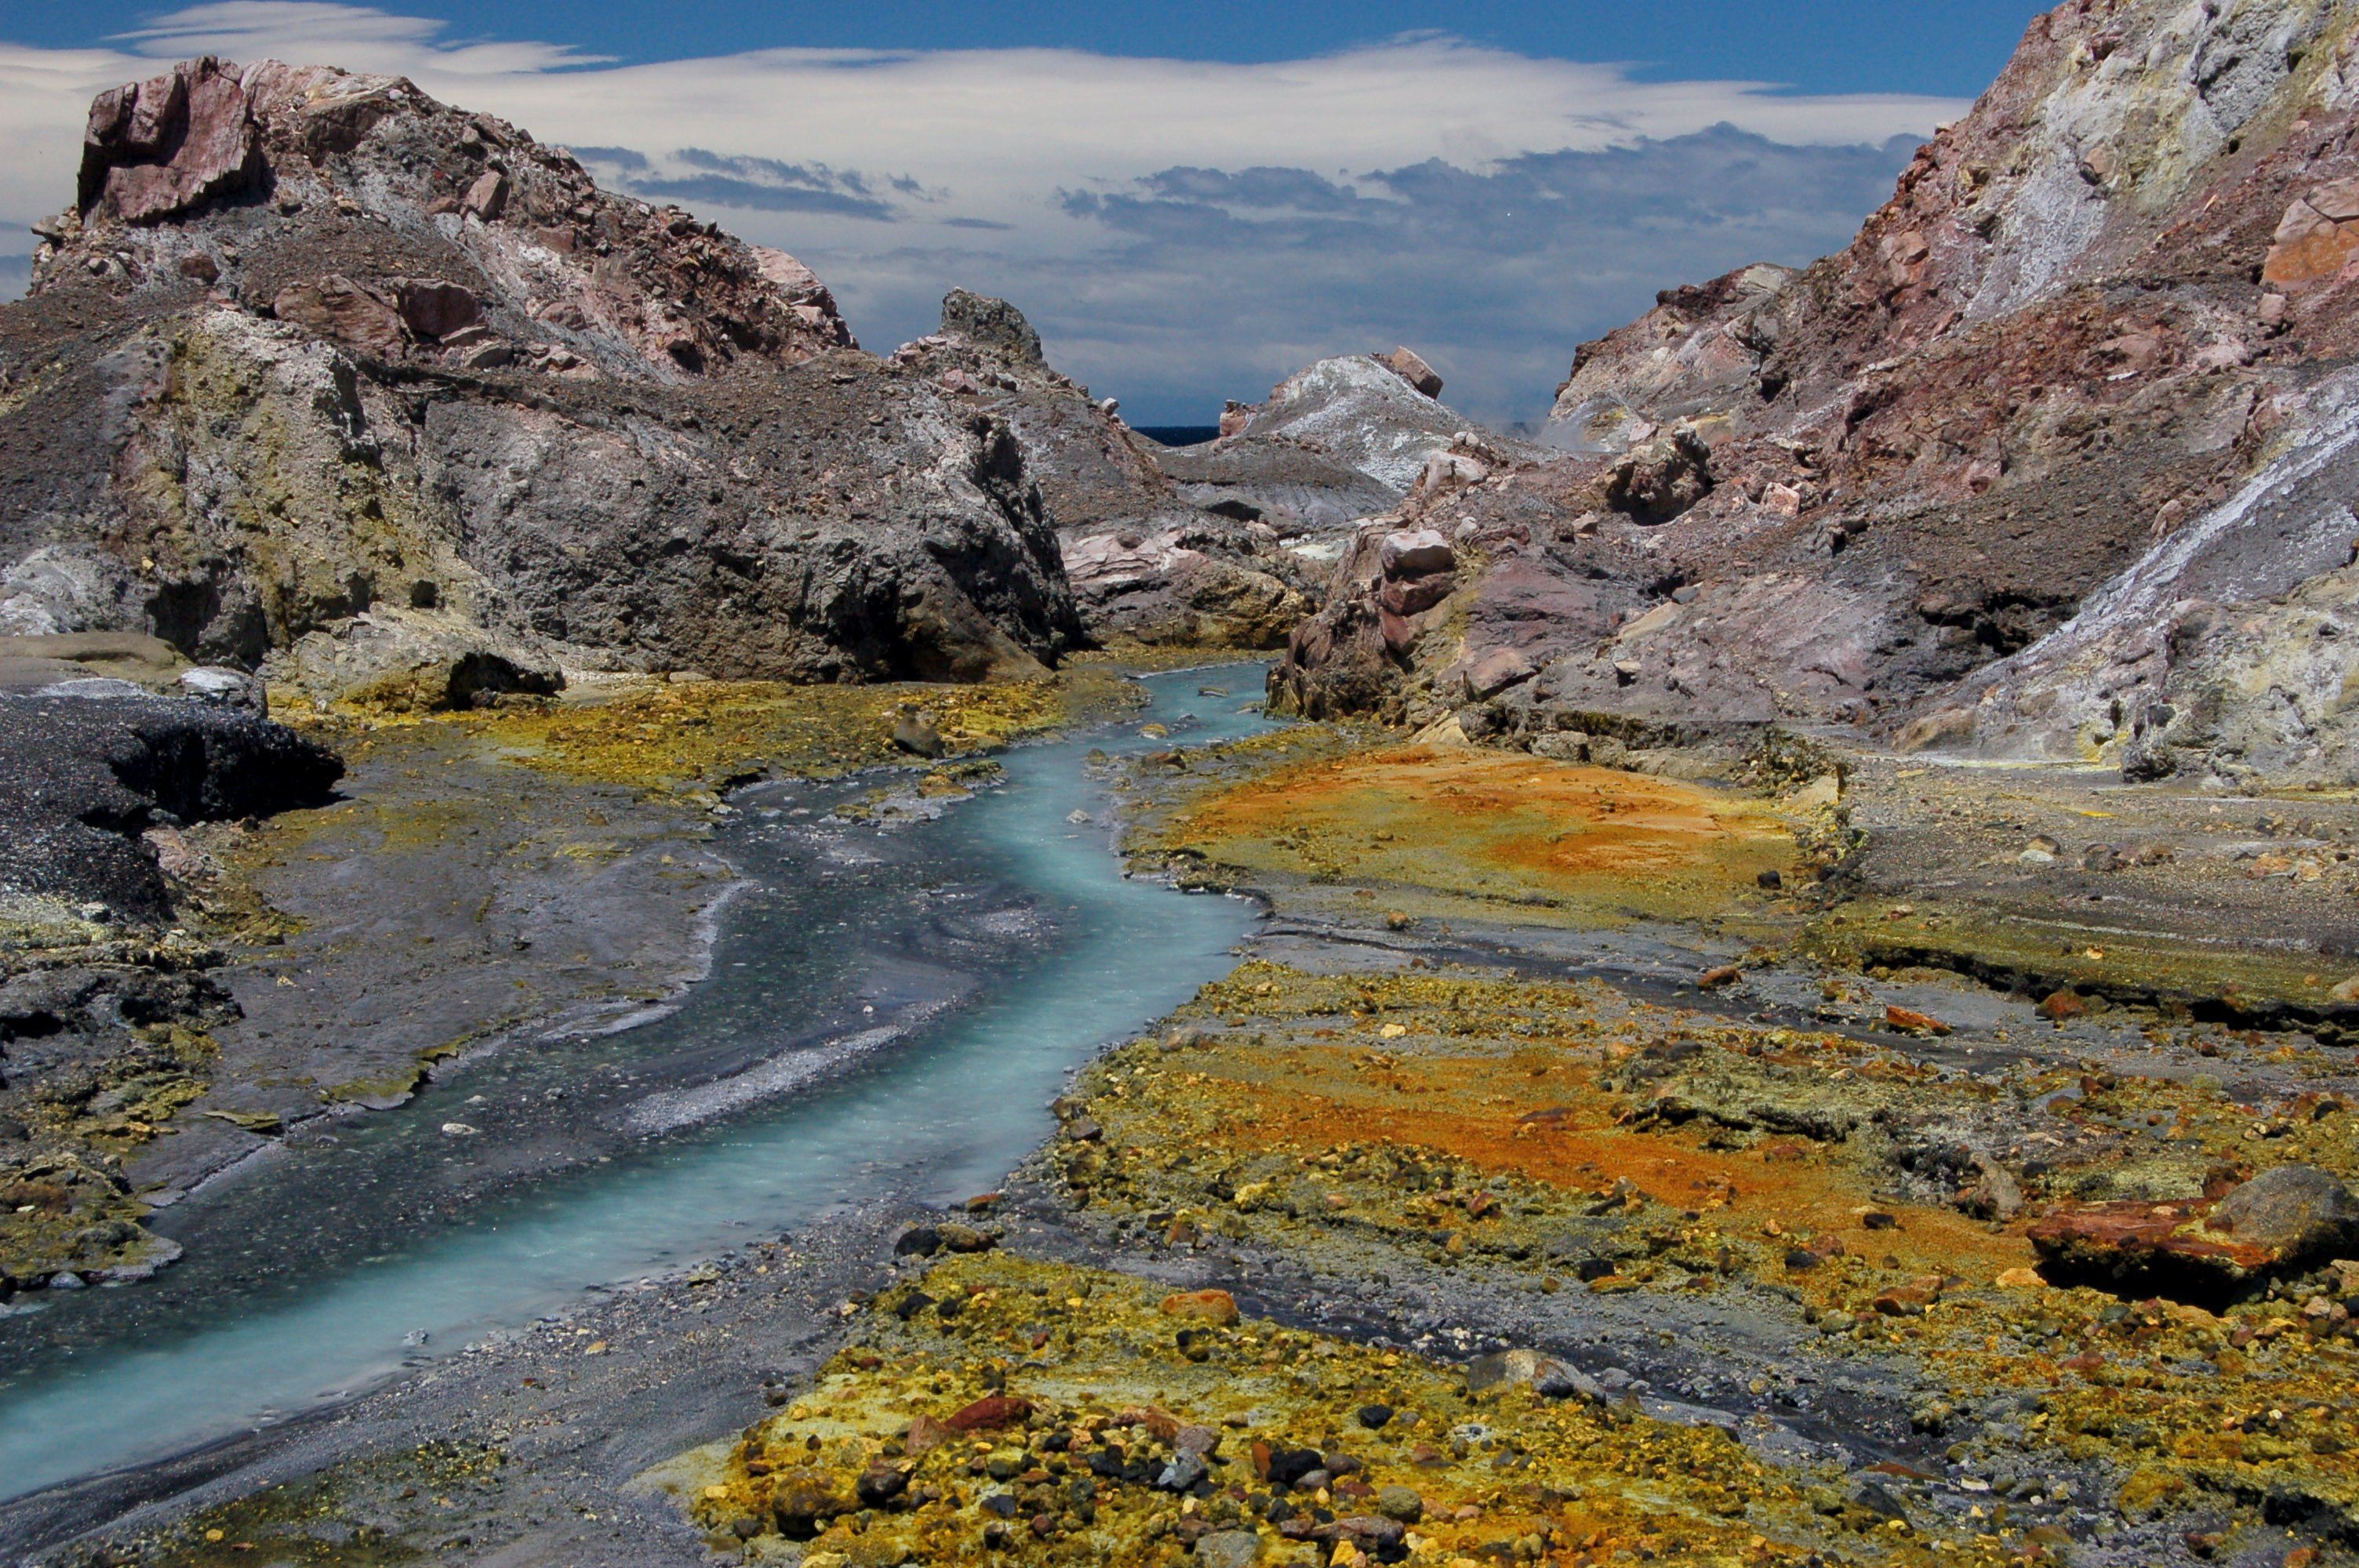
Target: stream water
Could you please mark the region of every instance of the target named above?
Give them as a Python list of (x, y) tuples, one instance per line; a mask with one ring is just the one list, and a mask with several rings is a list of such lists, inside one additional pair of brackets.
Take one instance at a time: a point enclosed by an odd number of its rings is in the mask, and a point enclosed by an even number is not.
[[(946, 1201), (989, 1188), (1048, 1134), (1047, 1103), (1071, 1068), (1226, 973), (1256, 915), (1248, 903), (1125, 879), (1113, 848), (1103, 784), (1088, 753), (1153, 749), (1140, 726), (1157, 719), (1193, 744), (1255, 731), (1261, 669), (1242, 665), (1149, 677), (1147, 713), (1110, 730), (1007, 752), (1005, 785), (889, 834), (828, 816), (842, 787), (769, 786), (752, 792), (722, 846), (754, 884), (729, 914), (712, 974), (672, 1015), (625, 1033), (517, 1049), (439, 1084), (405, 1107), (284, 1155), (289, 1170), (264, 1171), (163, 1217), (190, 1256), (151, 1285), (87, 1292), (12, 1322), (0, 1389), (0, 1498), (152, 1459), (349, 1394), (412, 1363), (558, 1309), (587, 1289), (677, 1268), (760, 1236), (823, 1221), (830, 1208), (883, 1194)], [(581, 1123), (519, 1176), (484, 1171), (505, 1123), (545, 1127), (551, 1102)]]

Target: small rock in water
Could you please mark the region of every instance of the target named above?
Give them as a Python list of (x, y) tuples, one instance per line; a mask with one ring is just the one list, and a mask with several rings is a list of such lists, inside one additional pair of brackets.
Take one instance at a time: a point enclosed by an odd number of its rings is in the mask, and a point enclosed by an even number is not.
[(469, 1124), (454, 1120), (441, 1124), (440, 1131), (443, 1135), (451, 1137), (462, 1137), (477, 1135), (479, 1130)]
[(55, 1290), (80, 1290), (85, 1288), (85, 1282), (79, 1274), (70, 1271), (64, 1271), (52, 1276), (49, 1281), (49, 1288)]
[(1090, 823), (1093, 819), (1085, 810), (1077, 808), (1067, 815), (1066, 820), (1071, 824), (1082, 825)]
[(1206, 686), (1198, 687), (1198, 695), (1212, 697), (1224, 697), (1231, 695), (1228, 688), (1213, 686)]

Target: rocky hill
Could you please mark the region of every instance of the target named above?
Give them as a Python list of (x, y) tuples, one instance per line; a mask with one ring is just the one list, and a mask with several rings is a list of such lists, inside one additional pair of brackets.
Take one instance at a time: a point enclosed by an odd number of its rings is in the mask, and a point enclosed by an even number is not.
[(1665, 295), (1648, 316), (1580, 351), (1549, 424), (1556, 457), (1472, 466), (1412, 497), (1392, 545), (1372, 533), (1348, 557), (1320, 615), (1298, 633), (1277, 689), (1308, 711), (1365, 708), (1575, 755), (1597, 730), (1697, 735), (1817, 725), (1882, 741), (2290, 781), (2359, 778), (2349, 695), (2359, 671), (2359, 574), (2352, 569), (2352, 254), (2359, 248), (2353, 5), (2345, 0), (2075, 1), (2036, 21), (2006, 71), (1964, 119), (1937, 134), (1850, 248), (1803, 271), (1759, 265)]
[(43, 228), (28, 298), (0, 308), (0, 635), (153, 631), (195, 659), (242, 664), (331, 696), (374, 688), (431, 702), (557, 681), (561, 665), (800, 679), (975, 678), (1037, 669), (1082, 637), (1049, 514), (1009, 424), (924, 376), (858, 351), (825, 287), (789, 255), (741, 243), (682, 212), (600, 192), (573, 157), (499, 120), (439, 104), (405, 80), (266, 62), (246, 69), (209, 58), (103, 95), (92, 107), (75, 205)]
[(1123, 423), (1114, 399), (1101, 399), (1049, 364), (1040, 338), (1016, 306), (960, 289), (946, 297), (940, 330), (897, 349), (890, 362), (927, 377), (940, 389), (1006, 421), (1022, 445), (1049, 514), (1059, 524), (1061, 559), (1091, 635), (1109, 643), (1229, 648), (1277, 648), (1311, 608), (1310, 574), (1253, 508), (1226, 507), (1174, 482), (1162, 465), (1163, 451)]

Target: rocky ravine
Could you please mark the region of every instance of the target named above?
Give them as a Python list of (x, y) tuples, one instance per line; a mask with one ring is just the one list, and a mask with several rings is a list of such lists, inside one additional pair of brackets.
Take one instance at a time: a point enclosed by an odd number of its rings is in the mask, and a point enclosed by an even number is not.
[(1455, 714), (1466, 733), (1577, 749), (1593, 730), (1687, 734), (1794, 722), (1997, 756), (2098, 759), (2148, 776), (2180, 771), (2342, 783), (2357, 776), (2347, 691), (2354, 671), (2348, 301), (2354, 118), (2354, 6), (2327, 1), (2180, 4), (2068, 4), (2032, 25), (2016, 59), (1970, 114), (1929, 143), (1852, 246), (1802, 272), (1760, 265), (1664, 295), (1656, 311), (1581, 351), (1549, 421), (1554, 460), (1473, 452), (1409, 501), (1396, 546), (1372, 529), (1337, 573), (1326, 609), (1299, 633), (1277, 689), (1306, 711), (1378, 710), (1420, 724)]

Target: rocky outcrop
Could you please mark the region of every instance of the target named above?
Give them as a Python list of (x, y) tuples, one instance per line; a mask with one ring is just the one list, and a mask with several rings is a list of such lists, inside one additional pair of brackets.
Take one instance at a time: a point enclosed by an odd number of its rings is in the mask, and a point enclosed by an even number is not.
[(143, 833), (158, 827), (251, 816), (321, 803), (344, 769), (332, 753), (277, 724), (206, 702), (157, 697), (65, 696), (0, 697), (0, 892), (94, 906), (101, 916), (158, 921), (170, 910), (162, 874)]
[(250, 189), (262, 170), (258, 139), (248, 100), (235, 68), (210, 56), (144, 81), (110, 90), (94, 100), (88, 121), (80, 180), (80, 206), (84, 216), (101, 211), (129, 223), (153, 223), (179, 215), (214, 198), (240, 194)]
[(945, 298), (940, 330), (897, 350), (892, 362), (924, 377), (944, 395), (1006, 424), (1020, 443), (1048, 513), (1058, 524), (1062, 563), (1091, 634), (1102, 640), (1184, 646), (1276, 648), (1310, 608), (1313, 568), (1279, 548), (1281, 535), (1252, 508), (1205, 506), (1185, 487), (1175, 485), (1159, 462), (1161, 449), (1124, 425), (1113, 400), (1093, 400), (1088, 389), (1049, 366), (1038, 333), (1014, 305), (956, 289)]
[[(2348, 400), (2334, 372), (2352, 355), (2354, 146), (2354, 7), (2344, 0), (2184, 5), (2139, 3), (2064, 6), (2034, 22), (2014, 60), (1968, 116), (1937, 134), (1849, 248), (1802, 271), (1758, 265), (1660, 296), (1655, 311), (1579, 351), (1545, 437), (1555, 456), (1429, 477), (1392, 524), (1442, 524), (1464, 559), (1451, 601), (1407, 642), (1352, 635), (1379, 610), (1374, 574), (1340, 579), (1321, 626), (1305, 627), (1277, 687), (1307, 708), (1357, 692), (1409, 722), (1457, 712), (1468, 733), (1528, 743), (1593, 716), (1700, 727), (1842, 726), (1866, 739), (2292, 781), (2354, 775), (2343, 684), (2359, 671), (2347, 626), (2352, 525), (2340, 508)], [(1532, 678), (1484, 699), (1471, 697), (1462, 674), (1503, 651), (1530, 665)]]
[(340, 653), (288, 665), (350, 676), (345, 690), (425, 692), (405, 639), (384, 632), (415, 611), (523, 671), (570, 665), (814, 680), (1024, 675), (1079, 643), (1082, 632), (1026, 448), (1005, 417), (911, 370), (860, 353), (821, 281), (785, 254), (744, 243), (684, 213), (600, 192), (571, 157), (501, 121), (435, 103), (405, 80), (266, 62), (246, 69), (207, 59), (103, 97), (94, 110), (77, 207), (44, 226), (30, 295), (0, 320), (0, 633), (153, 633), (190, 657), (252, 668), (324, 634)]

